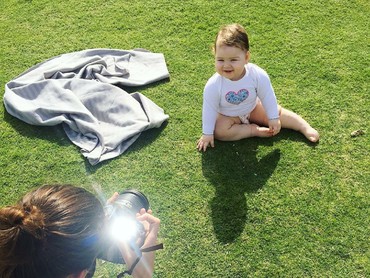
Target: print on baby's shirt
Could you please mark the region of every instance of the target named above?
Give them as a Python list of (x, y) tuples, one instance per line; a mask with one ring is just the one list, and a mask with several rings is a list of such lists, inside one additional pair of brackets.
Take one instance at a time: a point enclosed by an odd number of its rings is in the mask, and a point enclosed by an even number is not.
[(231, 91), (229, 91), (225, 96), (225, 98), (227, 102), (233, 104), (237, 105), (239, 104), (248, 98), (249, 94), (249, 91), (246, 89), (242, 89), (237, 92)]

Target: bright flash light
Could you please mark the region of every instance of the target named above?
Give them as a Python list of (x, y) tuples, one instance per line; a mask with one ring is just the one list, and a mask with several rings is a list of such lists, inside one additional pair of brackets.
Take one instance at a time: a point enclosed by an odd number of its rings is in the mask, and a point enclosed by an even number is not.
[(112, 223), (111, 229), (110, 233), (114, 240), (123, 241), (127, 241), (133, 238), (133, 237), (137, 235), (138, 230), (137, 228), (136, 221), (128, 218), (126, 217), (115, 217)]

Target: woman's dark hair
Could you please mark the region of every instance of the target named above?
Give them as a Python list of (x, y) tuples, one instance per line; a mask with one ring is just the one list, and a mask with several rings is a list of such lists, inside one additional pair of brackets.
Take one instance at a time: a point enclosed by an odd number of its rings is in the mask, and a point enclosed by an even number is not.
[(91, 267), (100, 249), (99, 239), (104, 223), (104, 211), (100, 202), (93, 194), (82, 188), (66, 185), (45, 185), (25, 195), (17, 205), (0, 208), (0, 277), (6, 278), (15, 277), (25, 278), (32, 277), (43, 277), (64, 278), (71, 274), (75, 274)]

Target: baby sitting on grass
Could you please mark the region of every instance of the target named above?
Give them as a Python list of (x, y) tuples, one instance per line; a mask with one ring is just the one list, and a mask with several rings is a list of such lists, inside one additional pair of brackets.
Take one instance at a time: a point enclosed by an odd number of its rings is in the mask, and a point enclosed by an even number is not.
[(317, 142), (319, 138), (319, 133), (299, 115), (278, 105), (274, 91), (267, 73), (255, 64), (249, 62), (251, 55), (249, 51), (249, 39), (245, 30), (240, 24), (231, 24), (221, 28), (216, 37), (214, 45), (215, 64), (216, 72), (208, 81), (204, 88), (202, 122), (203, 134), (197, 143), (197, 149), (204, 152), (209, 146), (214, 147), (214, 139), (225, 141), (233, 141), (251, 137), (270, 137), (279, 134), (281, 127), (295, 130), (301, 132), (310, 142)]

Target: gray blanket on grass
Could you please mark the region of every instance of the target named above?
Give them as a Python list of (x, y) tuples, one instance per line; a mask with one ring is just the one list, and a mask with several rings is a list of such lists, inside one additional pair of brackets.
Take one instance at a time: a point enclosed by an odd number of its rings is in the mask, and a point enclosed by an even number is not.
[(82, 51), (64, 54), (50, 59), (36, 65), (5, 85), (4, 103), (7, 111), (12, 115), (29, 124), (49, 126), (62, 124), (66, 134), (71, 141), (80, 148), (82, 153), (92, 165), (117, 156), (123, 153), (139, 136), (141, 132), (154, 127), (160, 127), (168, 118), (164, 111), (149, 99), (140, 93), (129, 94), (118, 86), (140, 86), (169, 77), (163, 54), (137, 50), (90, 49)]

